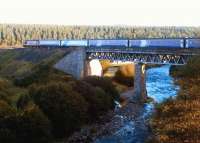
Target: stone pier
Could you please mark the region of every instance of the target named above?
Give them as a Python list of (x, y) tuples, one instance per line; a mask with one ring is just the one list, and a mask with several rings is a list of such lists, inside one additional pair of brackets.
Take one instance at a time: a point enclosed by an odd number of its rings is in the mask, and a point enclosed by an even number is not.
[(84, 47), (79, 47), (81, 48), (75, 48), (77, 49), (68, 54), (55, 64), (54, 67), (55, 68), (66, 73), (70, 74), (74, 77), (78, 79), (79, 79), (89, 74), (90, 74), (89, 61), (86, 60), (86, 52)]
[(146, 82), (145, 78), (146, 79), (145, 75), (146, 77), (145, 68), (145, 64), (140, 63), (136, 63), (135, 66), (135, 70), (134, 85), (134, 91), (133, 102), (134, 100), (144, 102), (147, 100)]
[(88, 60), (86, 57), (86, 52), (84, 47), (79, 47), (81, 48), (76, 48), (75, 50), (68, 54), (60, 60), (54, 65), (54, 69), (55, 68), (66, 73), (70, 74), (77, 79), (80, 79), (87, 76), (94, 75), (98, 76), (102, 76), (102, 68), (100, 63), (99, 60)]

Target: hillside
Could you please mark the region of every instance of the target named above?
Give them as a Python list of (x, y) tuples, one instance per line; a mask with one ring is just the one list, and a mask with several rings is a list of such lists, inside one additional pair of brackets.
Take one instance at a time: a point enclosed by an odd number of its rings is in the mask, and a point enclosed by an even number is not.
[(29, 48), (27, 48), (25, 49), (4, 50), (1, 50), (0, 53), (0, 75), (6, 77), (16, 77), (24, 74), (32, 71), (34, 67), (34, 66), (40, 63), (47, 64), (52, 64), (69, 52), (70, 52), (71, 49), (64, 50), (62, 49), (41, 49)]
[(38, 49), (26, 48), (28, 49), (0, 50), (0, 142), (19, 143), (40, 143), (53, 142), (56, 140), (62, 140), (70, 136), (75, 131), (80, 129), (84, 125), (93, 123), (98, 121), (99, 117), (103, 115), (110, 110), (113, 110), (114, 106), (114, 100), (119, 100), (119, 95), (112, 82), (110, 79), (97, 77), (88, 77), (81, 80), (77, 80), (68, 75), (51, 67), (55, 62), (66, 54), (72, 50), (70, 49)]

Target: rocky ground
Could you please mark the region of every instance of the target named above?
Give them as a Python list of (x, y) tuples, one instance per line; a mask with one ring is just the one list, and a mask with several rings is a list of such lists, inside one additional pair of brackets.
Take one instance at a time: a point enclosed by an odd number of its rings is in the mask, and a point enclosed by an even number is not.
[[(66, 142), (83, 142), (81, 143), (88, 142), (104, 143), (109, 142), (131, 142), (133, 141), (139, 143), (143, 143), (146, 138), (150, 134), (150, 130), (147, 123), (149, 123), (145, 120), (148, 120), (145, 116), (146, 109), (143, 107), (147, 106), (143, 104), (140, 104), (136, 101), (133, 99), (132, 101), (133, 95), (133, 90), (131, 89), (120, 95), (124, 98), (126, 99), (124, 104), (123, 104), (122, 108), (116, 108), (115, 111), (110, 111), (107, 115), (103, 116), (99, 123), (88, 126), (82, 128), (80, 132), (77, 132), (72, 135)], [(135, 102), (130, 102), (133, 101)]]

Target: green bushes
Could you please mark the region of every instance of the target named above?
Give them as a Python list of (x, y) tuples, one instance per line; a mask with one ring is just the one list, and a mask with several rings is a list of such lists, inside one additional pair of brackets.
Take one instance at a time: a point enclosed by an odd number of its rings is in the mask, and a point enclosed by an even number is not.
[(16, 104), (17, 108), (19, 109), (23, 109), (27, 106), (28, 106), (29, 103), (32, 102), (31, 97), (29, 95), (25, 94), (26, 95), (21, 95)]
[(112, 99), (119, 99), (119, 94), (113, 85), (111, 80), (108, 78), (104, 78), (96, 76), (91, 76), (93, 77), (87, 77), (83, 79), (84, 81), (96, 87), (96, 86), (101, 88), (108, 94), (114, 98)]
[[(0, 101), (0, 142), (15, 142), (20, 143), (31, 142), (36, 142), (40, 143), (47, 142), (53, 138), (49, 137), (62, 138), (67, 137), (82, 126), (82, 125), (94, 122), (102, 115), (109, 110), (114, 108), (114, 100), (119, 98), (119, 94), (117, 92), (109, 79), (97, 77), (88, 77), (82, 80), (77, 81), (77, 80), (63, 78), (63, 74), (51, 72), (45, 72), (47, 73), (46, 77), (51, 77), (47, 74), (52, 74), (58, 76), (59, 78), (46, 78), (46, 82), (40, 81), (34, 78), (34, 82), (27, 87), (28, 92), (21, 94), (16, 103), (12, 103), (8, 97), (8, 102), (2, 98), (2, 104)], [(8, 85), (2, 82), (1, 87), (3, 92)], [(56, 81), (60, 78), (62, 80)], [(4, 96), (9, 97), (7, 94)], [(13, 92), (10, 93), (14, 94)]]
[[(84, 98), (88, 103), (88, 121), (95, 121), (99, 116), (103, 114), (110, 109), (113, 109), (114, 107), (114, 95), (107, 94), (103, 89), (97, 86), (98, 87), (95, 87), (88, 83), (84, 81), (75, 81), (77, 82), (72, 82), (70, 83), (72, 86), (74, 90), (75, 90), (84, 97)], [(91, 79), (95, 80), (97, 78), (95, 77), (88, 77), (87, 80), (90, 78), (91, 81)]]
[(65, 83), (60, 82), (58, 83), (53, 82), (39, 87), (32, 87), (30, 91), (31, 91), (30, 94), (33, 98), (35, 102), (40, 108), (48, 117), (50, 120), (52, 124), (53, 130), (53, 134), (57, 137), (63, 137), (70, 134), (71, 133), (81, 125), (84, 121), (86, 115), (87, 109), (87, 103), (84, 98), (77, 93), (78, 92), (73, 91), (71, 87)]
[(15, 82), (14, 80), (15, 85), (19, 86), (23, 86), (25, 87), (30, 85), (34, 83), (34, 82), (38, 82), (43, 81), (43, 83), (45, 79), (48, 79), (49, 71), (50, 73), (51, 67), (49, 65), (45, 65), (42, 64), (38, 65), (34, 67), (32, 72), (27, 74), (28, 75), (23, 75), (25, 76), (15, 78)]
[(33, 143), (37, 142), (40, 143), (44, 143), (48, 142), (51, 136), (50, 131), (50, 123), (46, 116), (42, 113), (38, 107), (34, 105), (28, 107), (23, 111), (18, 111), (3, 101), (0, 101), (0, 142), (9, 143), (28, 143), (26, 142)]
[[(97, 77), (89, 77), (82, 80), (76, 80), (70, 76), (63, 73), (52, 68), (52, 60), (40, 62), (39, 64), (33, 64), (29, 70), (22, 70), (19, 75), (12, 71), (14, 76), (5, 76), (0, 73), (0, 77), (4, 77), (4, 79), (0, 79), (0, 142), (11, 143), (42, 143), (51, 142), (57, 139), (65, 138), (72, 134), (76, 130), (80, 129), (82, 125), (88, 124), (97, 121), (101, 115), (104, 115), (108, 110), (112, 110), (114, 107), (114, 100), (118, 100), (119, 95), (112, 83), (109, 79)], [(29, 60), (33, 57), (26, 55), (26, 51), (24, 51), (25, 58)], [(24, 66), (15, 67), (17, 70)], [(10, 62), (13, 63), (11, 57)], [(5, 66), (3, 71), (6, 71)]]
[(8, 143), (14, 143), (16, 139), (16, 135), (15, 132), (17, 124), (17, 114), (16, 110), (9, 105), (5, 101), (1, 100), (0, 101), (0, 142), (5, 143), (3, 142)]
[(109, 97), (111, 96), (107, 94), (104, 90), (99, 87), (95, 87), (94, 93), (95, 91), (95, 96), (94, 101), (95, 99), (94, 103), (92, 102), (93, 103), (91, 104), (95, 104), (97, 109), (96, 110), (97, 117), (99, 113), (100, 116), (103, 112), (104, 113), (110, 109), (114, 108), (114, 102), (112, 98), (113, 97)]
[[(99, 86), (95, 87), (91, 85), (84, 81), (59, 82), (51, 82), (45, 85), (38, 86), (34, 85), (30, 87), (30, 95), (34, 101), (40, 108), (49, 119), (51, 121), (53, 129), (52, 132), (55, 137), (60, 138), (70, 135), (73, 131), (80, 128), (80, 126), (86, 123), (93, 122), (101, 115), (110, 109), (114, 109), (114, 100), (115, 96), (113, 94), (115, 90), (112, 88), (110, 84), (106, 82), (108, 80), (102, 79), (95, 77), (88, 77), (87, 80), (94, 84), (97, 82)], [(100, 85), (101, 81), (107, 83), (107, 85), (104, 84), (103, 89)], [(105, 92), (109, 90), (108, 94)]]
[(10, 102), (10, 98), (12, 97), (16, 90), (17, 89), (13, 88), (11, 82), (7, 81), (9, 80), (3, 79), (0, 78), (0, 100), (3, 100), (7, 102)]
[(18, 126), (16, 132), (16, 134), (17, 142), (22, 143), (28, 143), (26, 142), (33, 143), (45, 143), (49, 142), (52, 138), (51, 133), (51, 125), (49, 120), (37, 106), (33, 105), (25, 108), (21, 115), (18, 115)]

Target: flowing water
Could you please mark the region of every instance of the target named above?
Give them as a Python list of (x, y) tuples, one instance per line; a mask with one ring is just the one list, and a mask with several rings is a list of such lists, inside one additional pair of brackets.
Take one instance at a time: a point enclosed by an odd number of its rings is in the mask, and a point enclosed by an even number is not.
[[(151, 114), (153, 113), (154, 105), (153, 103), (147, 103), (142, 106), (137, 115), (134, 119), (127, 119), (127, 117), (122, 114), (117, 115), (120, 116), (121, 120), (122, 120), (120, 128), (111, 135), (102, 137), (96, 140), (95, 143), (144, 143), (150, 132), (148, 124), (148, 120)], [(166, 99), (175, 97), (176, 96), (179, 89), (179, 87), (178, 86), (174, 84), (173, 79), (169, 74), (169, 70), (170, 66), (169, 65), (165, 65), (165, 66), (148, 69), (146, 73), (146, 84), (148, 96), (153, 98), (155, 102), (160, 103)]]

